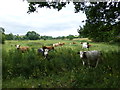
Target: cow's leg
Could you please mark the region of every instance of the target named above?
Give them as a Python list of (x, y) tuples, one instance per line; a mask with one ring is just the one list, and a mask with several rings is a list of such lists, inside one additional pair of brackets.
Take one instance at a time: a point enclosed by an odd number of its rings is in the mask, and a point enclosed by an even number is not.
[(85, 65), (85, 61), (83, 60), (82, 59), (83, 67)]
[(99, 60), (98, 58), (96, 64), (95, 68), (96, 68), (99, 62)]
[(90, 60), (88, 60), (88, 65), (90, 69)]

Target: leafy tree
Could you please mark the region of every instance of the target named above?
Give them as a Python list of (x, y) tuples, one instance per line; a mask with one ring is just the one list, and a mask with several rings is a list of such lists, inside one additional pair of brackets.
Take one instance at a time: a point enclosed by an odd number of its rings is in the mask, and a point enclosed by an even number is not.
[(59, 36), (54, 39), (62, 39), (62, 40), (66, 38), (65, 36)]
[(40, 35), (34, 31), (28, 31), (26, 35), (25, 35), (27, 39), (32, 40), (38, 40)]
[(70, 35), (66, 37), (67, 39), (72, 40), (74, 39), (74, 36), (72, 35)]
[(14, 40), (22, 40), (23, 39), (21, 35), (20, 37), (17, 33), (17, 35), (14, 35)]
[(49, 40), (52, 39), (54, 38), (52, 36), (41, 36), (41, 39), (47, 40), (48, 38)]
[(65, 36), (61, 36), (61, 38), (63, 41), (66, 37)]
[[(52, 9), (50, 8), (57, 9), (59, 11), (64, 7), (66, 6), (66, 2), (60, 2), (62, 3), (54, 2), (37, 2), (31, 1), (33, 2), (29, 2), (29, 6), (28, 9), (29, 7), (28, 13), (34, 12), (38, 10), (36, 9), (39, 8), (46, 7)], [(69, 3), (69, 2), (68, 1), (68, 3)]]
[(77, 31), (84, 36), (91, 38), (94, 41), (101, 41), (108, 42), (112, 40), (115, 40), (115, 37), (119, 35), (120, 33), (120, 32), (117, 27), (120, 27), (119, 17), (120, 13), (119, 6), (120, 8), (120, 2), (113, 2), (115, 3), (111, 2), (93, 2), (88, 5), (90, 6), (87, 6), (83, 5), (86, 6), (82, 9), (85, 9), (82, 11), (85, 11), (87, 18), (85, 26), (82, 28), (79, 29), (81, 30)]
[(0, 43), (4, 44), (5, 42), (5, 32), (4, 34), (5, 30), (5, 29), (1, 27), (0, 28)]
[(10, 34), (6, 34), (6, 40), (13, 40), (14, 38), (14, 36), (11, 32)]
[[(120, 2), (87, 2), (89, 3), (83, 2), (73, 2), (75, 10), (75, 13), (79, 13), (77, 12), (82, 11), (86, 14), (87, 20), (85, 21), (86, 23), (84, 27), (80, 29), (81, 31), (78, 30), (79, 33), (85, 37), (86, 36), (94, 40), (95, 41), (106, 41), (104, 42), (114, 40), (116, 36), (118, 36), (120, 33), (119, 29), (117, 28), (120, 27), (120, 8), (119, 10), (120, 6)], [(55, 9), (59, 10), (58, 11), (62, 9), (62, 7), (65, 7), (67, 3), (68, 4), (70, 3), (68, 2), (30, 2), (29, 4), (29, 8), (28, 12), (31, 13), (31, 12), (35, 12), (37, 9), (38, 8), (46, 7), (51, 9), (51, 8)]]
[(21, 38), (24, 40), (29, 40), (27, 36), (26, 35)]

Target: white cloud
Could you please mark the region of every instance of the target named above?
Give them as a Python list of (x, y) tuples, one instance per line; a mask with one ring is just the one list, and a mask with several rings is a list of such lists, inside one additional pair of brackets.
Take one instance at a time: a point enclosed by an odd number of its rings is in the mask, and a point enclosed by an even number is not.
[(41, 35), (58, 36), (65, 36), (70, 34), (74, 35), (78, 34), (77, 31), (77, 27), (78, 29), (79, 25), (83, 25), (83, 23), (81, 21), (85, 20), (86, 18), (85, 14), (81, 13), (74, 13), (74, 7), (72, 3), (68, 5), (60, 11), (58, 13), (58, 11), (54, 9), (40, 8), (38, 9), (38, 13), (33, 13), (29, 14), (27, 13), (28, 9), (28, 3), (22, 0), (2, 0), (0, 4), (0, 13), (1, 11), (0, 18), (0, 23), (1, 27), (5, 28), (6, 33), (10, 33), (23, 35), (27, 33), (26, 32), (30, 30), (34, 30), (35, 31)]
[(78, 35), (77, 30), (75, 33), (76, 28), (70, 28), (72, 29), (68, 29), (60, 31), (46, 32), (48, 33), (44, 32), (46, 33), (40, 33), (43, 35), (54, 36), (52, 37), (63, 36), (74, 35)]

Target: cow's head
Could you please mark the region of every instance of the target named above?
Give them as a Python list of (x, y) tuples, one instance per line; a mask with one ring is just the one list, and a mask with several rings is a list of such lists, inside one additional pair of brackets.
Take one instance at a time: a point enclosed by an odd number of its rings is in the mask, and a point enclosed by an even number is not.
[(20, 45), (15, 45), (15, 46), (18, 50), (20, 47)]
[(80, 51), (76, 54), (80, 54), (80, 58), (86, 58), (86, 51)]
[(49, 51), (49, 49), (44, 49), (44, 56), (47, 56)]

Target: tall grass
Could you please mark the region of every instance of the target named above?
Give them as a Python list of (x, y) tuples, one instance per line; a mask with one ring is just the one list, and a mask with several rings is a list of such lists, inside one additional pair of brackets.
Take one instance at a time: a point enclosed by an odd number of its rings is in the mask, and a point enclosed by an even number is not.
[[(74, 45), (73, 45), (69, 47), (67, 45), (63, 47), (59, 47), (54, 50), (49, 52), (49, 56), (46, 60), (42, 55), (38, 54), (36, 49), (32, 48), (27, 52), (23, 53), (19, 51), (14, 48), (8, 50), (8, 52), (4, 47), (2, 53), (2, 57), (3, 61), (2, 62), (3, 84), (3, 88), (29, 88), (33, 87), (38, 88), (43, 88), (47, 87), (52, 88), (62, 87), (75, 88), (119, 88), (120, 84), (120, 64), (119, 66), (120, 60), (120, 49), (113, 46), (109, 46), (102, 44), (93, 44), (96, 46), (91, 47), (91, 51), (92, 50), (96, 49), (102, 51), (102, 61), (99, 63), (97, 68), (89, 68), (82, 65), (82, 62), (77, 53), (77, 51), (81, 50), (80, 46)], [(104, 49), (102, 48), (106, 48), (106, 50)], [(99, 46), (103, 45), (102, 46), (102, 47)], [(32, 43), (27, 43), (30, 44)], [(112, 47), (114, 48), (109, 48)]]

